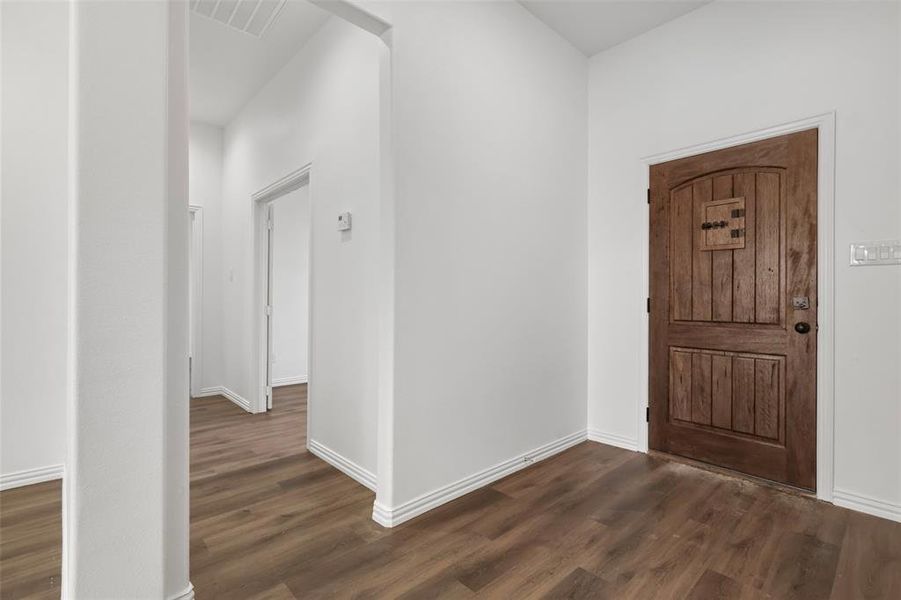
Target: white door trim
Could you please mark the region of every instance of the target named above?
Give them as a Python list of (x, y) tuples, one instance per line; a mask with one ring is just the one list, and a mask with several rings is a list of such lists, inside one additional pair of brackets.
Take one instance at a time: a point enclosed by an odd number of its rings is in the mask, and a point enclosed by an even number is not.
[[(817, 382), (817, 498), (831, 502), (833, 498), (834, 443), (834, 252), (835, 111), (761, 130), (745, 133), (714, 141), (641, 158), (640, 202), (646, 203), (646, 191), (649, 187), (649, 169), (651, 165), (810, 129), (818, 129), (817, 258), (818, 326)], [(641, 230), (642, 273), (640, 294), (635, 304), (641, 311), (640, 400), (637, 413), (639, 438), (638, 450), (648, 452), (648, 424), (646, 420), (646, 409), (648, 405), (649, 345), (649, 326), (644, 299), (650, 296), (649, 265), (649, 212), (645, 212), (645, 220)]]
[[(271, 394), (270, 368), (271, 342), (267, 309), (271, 283), (271, 266), (268, 249), (268, 222), (272, 202), (289, 193), (311, 183), (312, 163), (308, 163), (251, 195), (254, 218), (254, 238), (255, 258), (253, 283), (254, 287), (254, 336), (257, 341), (253, 348), (253, 361), (255, 365), (255, 393), (251, 401), (251, 411), (255, 413), (265, 412), (268, 407), (267, 397)], [(313, 198), (311, 187), (310, 202), (310, 226), (308, 243), (309, 261), (308, 305), (309, 309), (307, 346), (308, 350), (308, 383), (307, 432), (308, 438), (312, 418), (313, 360), (312, 348), (313, 320), (312, 284), (313, 280)]]
[(190, 392), (192, 397), (196, 397), (201, 393), (202, 375), (202, 339), (203, 329), (202, 325), (203, 313), (203, 214), (201, 206), (189, 205), (189, 213), (191, 218), (189, 246), (192, 259), (188, 261), (192, 268), (190, 275), (192, 279), (189, 286), (196, 292), (196, 296), (192, 295), (189, 308), (191, 328), (192, 344), (190, 350)]
[(264, 220), (265, 220), (264, 239), (265, 264), (264, 315), (266, 325), (264, 333), (265, 337), (265, 370), (262, 374), (264, 380), (265, 410), (271, 410), (273, 406), (273, 387), (272, 382), (273, 362), (272, 358), (273, 350), (273, 278), (274, 224), (275, 216), (273, 199), (265, 203)]

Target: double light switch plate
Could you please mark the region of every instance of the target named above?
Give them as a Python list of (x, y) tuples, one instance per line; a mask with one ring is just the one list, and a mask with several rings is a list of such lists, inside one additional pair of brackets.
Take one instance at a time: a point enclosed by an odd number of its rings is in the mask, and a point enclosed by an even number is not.
[(850, 266), (901, 265), (901, 240), (894, 240), (892, 241), (882, 241), (858, 242), (850, 244)]

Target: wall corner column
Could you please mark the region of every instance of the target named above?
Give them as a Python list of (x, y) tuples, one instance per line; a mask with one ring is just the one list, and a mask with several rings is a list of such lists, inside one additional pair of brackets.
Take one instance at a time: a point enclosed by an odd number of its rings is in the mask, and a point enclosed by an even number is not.
[(69, 275), (73, 282), (69, 311), (70, 323), (67, 462), (64, 496), (63, 598), (193, 598), (188, 575), (188, 365), (187, 36), (187, 2), (155, 0), (149, 2), (75, 1), (71, 4), (70, 41), (70, 246)]

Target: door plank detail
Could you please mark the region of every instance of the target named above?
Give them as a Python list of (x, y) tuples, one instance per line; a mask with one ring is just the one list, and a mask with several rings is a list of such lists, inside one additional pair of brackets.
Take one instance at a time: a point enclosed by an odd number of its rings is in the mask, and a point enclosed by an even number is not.
[(735, 431), (750, 434), (754, 434), (755, 407), (754, 403), (755, 395), (755, 362), (753, 358), (746, 358), (736, 357), (733, 362), (733, 427)]
[(671, 394), (671, 418), (691, 422), (692, 353), (675, 351), (671, 354), (671, 382), (670, 386)]
[(692, 354), (691, 389), (691, 419), (692, 423), (708, 425), (711, 423), (711, 357), (708, 353), (696, 352)]
[(671, 241), (673, 249), (672, 286), (672, 319), (677, 320), (692, 320), (692, 266), (693, 256), (692, 235), (688, 233), (692, 227), (693, 221), (692, 186), (687, 186), (672, 192), (672, 230), (674, 234)]
[[(781, 299), (785, 289), (785, 264), (783, 254), (785, 230), (783, 197), (785, 193), (785, 182), (781, 168), (768, 167), (761, 169), (746, 168), (730, 174), (699, 178), (681, 185), (670, 192), (670, 291), (671, 295), (670, 322), (679, 321), (784, 325), (784, 312)], [(742, 242), (721, 249), (709, 246), (710, 231), (700, 228), (710, 217), (712, 203), (733, 199), (740, 200), (744, 207), (738, 206), (741, 216), (730, 220), (728, 215), (714, 217), (730, 221), (729, 227), (738, 226)], [(757, 219), (761, 210), (766, 216)]]
[(733, 357), (729, 355), (713, 355), (712, 359), (712, 426), (732, 430), (732, 373)]
[(712, 298), (711, 294), (712, 264), (711, 252), (701, 251), (701, 242), (703, 231), (694, 225), (704, 221), (704, 203), (712, 199), (712, 179), (704, 179), (693, 183), (693, 197), (694, 215), (691, 229), (693, 242), (692, 253), (692, 319), (696, 321), (712, 321)]
[[(733, 249), (711, 251), (712, 269), (712, 321), (732, 321), (733, 307)], [(713, 178), (713, 200), (721, 200), (733, 197), (733, 175), (725, 175)]]
[(759, 436), (774, 439), (778, 438), (778, 431), (780, 423), (779, 413), (781, 381), (780, 368), (780, 362), (775, 360), (755, 359), (755, 433)]
[(757, 323), (778, 323), (780, 299), (779, 280), (780, 234), (780, 178), (778, 174), (770, 173), (758, 173), (757, 178), (756, 229), (757, 238), (756, 249), (756, 283), (755, 310)]
[(670, 419), (692, 425), (707, 426), (726, 431), (778, 442), (783, 441), (785, 356), (742, 353), (685, 347), (672, 347), (670, 351)]
[(752, 173), (739, 173), (734, 176), (734, 194), (745, 197), (745, 248), (733, 250), (733, 308), (732, 321), (750, 323), (754, 321), (756, 313), (755, 306), (755, 282), (756, 258), (755, 254), (756, 226), (755, 212), (756, 208), (756, 175)]

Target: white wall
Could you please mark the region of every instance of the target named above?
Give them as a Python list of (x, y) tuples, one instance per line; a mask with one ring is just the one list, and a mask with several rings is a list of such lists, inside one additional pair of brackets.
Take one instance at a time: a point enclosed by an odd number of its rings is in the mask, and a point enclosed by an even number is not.
[(190, 125), (189, 158), (189, 200), (191, 205), (202, 207), (203, 219), (203, 260), (200, 353), (201, 360), (194, 367), (200, 369), (201, 389), (222, 385), (222, 347), (221, 342), (222, 320), (222, 303), (220, 298), (223, 276), (221, 264), (222, 244), (221, 228), (222, 190), (223, 130), (218, 126), (192, 121)]
[(393, 453), (393, 489), (385, 493), (379, 480), (379, 500), (385, 510), (400, 510), (412, 500), (586, 428), (586, 305), (587, 59), (516, 3), (469, 3), (421, 2), (374, 7), (394, 25), (392, 57), (396, 175), (396, 295), (394, 433), (385, 450)]
[(69, 384), (69, 427), (64, 495), (63, 598), (184, 598), (188, 588), (188, 232), (187, 4), (157, 0), (150, 2), (78, 2), (71, 4), (73, 27), (72, 152), (71, 223), (74, 233), (69, 265), (76, 282), (71, 297), (73, 371)]
[(901, 498), (901, 267), (848, 268), (847, 259), (850, 241), (901, 238), (901, 203), (898, 190), (899, 150), (899, 23), (897, 3), (714, 3), (592, 58), (590, 74), (590, 135), (589, 254), (590, 258), (589, 427), (627, 441), (637, 442), (637, 402), (646, 383), (639, 374), (642, 297), (640, 232), (646, 225), (640, 158), (836, 110), (835, 273), (835, 489), (898, 507)]
[[(251, 195), (307, 163), (313, 162), (310, 186), (312, 253), (312, 358), (310, 376), (311, 439), (332, 449), (371, 473), (376, 470), (377, 360), (374, 288), (378, 237), (379, 159), (379, 40), (338, 19), (331, 19), (225, 129), (222, 222), (223, 251), (222, 256), (222, 384), (246, 399), (252, 398), (257, 367), (250, 352), (254, 345), (253, 284), (254, 243)], [(345, 210), (353, 212), (353, 231), (337, 232), (336, 216)]]
[(0, 6), (2, 17), (2, 130), (2, 192), (2, 235), (2, 318), (2, 388), (0, 392), (0, 440), (0, 483), (3, 487), (60, 475), (65, 456), (67, 246), (68, 242), (67, 209), (68, 4), (62, 3), (3, 2)]
[(272, 275), (273, 310), (272, 339), (272, 385), (302, 383), (307, 380), (308, 325), (309, 231), (309, 186), (304, 186), (274, 201), (273, 210), (273, 242)]

